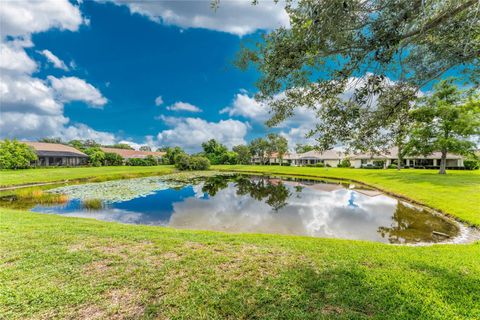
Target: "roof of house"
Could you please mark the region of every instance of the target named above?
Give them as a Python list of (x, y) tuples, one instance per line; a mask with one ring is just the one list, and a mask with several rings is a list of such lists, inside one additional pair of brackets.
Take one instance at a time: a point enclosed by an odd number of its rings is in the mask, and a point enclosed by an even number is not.
[[(283, 158), (283, 160), (296, 159), (297, 154), (293, 154), (286, 152), (288, 153), (284, 153)], [(271, 154), (271, 158), (278, 158), (278, 152), (274, 152)]]
[(34, 149), (38, 156), (55, 156), (78, 157), (88, 157), (86, 154), (78, 150), (73, 147), (67, 145), (52, 143), (37, 142), (21, 141)]
[[(382, 152), (378, 154), (368, 153), (363, 153), (357, 154), (350, 156), (350, 159), (398, 159), (398, 147), (393, 147), (386, 151), (387, 152)], [(407, 159), (441, 159), (441, 152), (433, 152), (432, 154), (425, 156), (421, 155), (415, 156), (407, 156), (403, 158)], [(459, 155), (447, 153), (447, 159), (460, 159), (463, 158)]]
[(113, 148), (101, 147), (101, 150), (107, 153), (115, 153), (121, 156), (125, 159), (134, 158), (146, 158), (147, 156), (151, 156), (158, 157), (158, 158), (162, 157), (167, 153), (163, 152), (144, 151), (127, 149)]
[(330, 149), (332, 150), (328, 150), (321, 152), (314, 150), (299, 154), (297, 156), (298, 159), (310, 159), (331, 160), (339, 160), (343, 159), (345, 155), (343, 152), (336, 150)]

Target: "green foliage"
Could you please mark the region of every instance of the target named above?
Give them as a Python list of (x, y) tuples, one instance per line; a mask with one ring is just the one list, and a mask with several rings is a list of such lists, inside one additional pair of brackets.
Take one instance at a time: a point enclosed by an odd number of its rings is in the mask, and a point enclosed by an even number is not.
[(465, 169), (470, 170), (476, 170), (480, 169), (480, 160), (475, 158), (471, 158), (469, 159), (465, 159), (464, 161), (464, 165)]
[(123, 164), (123, 159), (119, 154), (115, 153), (105, 153), (105, 159), (104, 159), (106, 167), (107, 166), (119, 166)]
[(245, 145), (237, 145), (239, 146), (235, 146), (231, 149), (237, 154), (237, 163), (240, 164), (250, 164), (251, 162), (252, 155), (251, 151), (249, 147)]
[(314, 150), (314, 146), (312, 146), (310, 145), (297, 143), (295, 148), (295, 152), (299, 154)]
[(85, 152), (85, 150), (93, 148), (99, 150), (101, 146), (101, 145), (96, 142), (97, 141), (90, 139), (86, 139), (88, 140), (72, 140), (68, 142), (69, 145), (75, 148), (84, 152)]
[(62, 141), (61, 138), (56, 137), (52, 138), (45, 137), (47, 138), (42, 138), (37, 141), (47, 143), (64, 144), (63, 143)]
[[(237, 62), (240, 67), (246, 69), (252, 62), (262, 74), (257, 84), (259, 98), (270, 102), (274, 112), (271, 124), (275, 124), (292, 115), (294, 107), (303, 106), (313, 107), (320, 102), (327, 109), (346, 89), (354, 89), (354, 101), (373, 103), (372, 97), (382, 92), (385, 78), (406, 79), (417, 88), (432, 80), (437, 78), (455, 66), (467, 65), (464, 75), (478, 85), (480, 71), (478, 57), (480, 49), (478, 22), (479, 2), (474, 0), (436, 1), (413, 1), (409, 0), (387, 1), (331, 1), (297, 1), (290, 7), (291, 1), (287, 1), (290, 28), (280, 27), (264, 36), (255, 46), (244, 47)], [(322, 70), (322, 75), (318, 77), (318, 70)], [(351, 81), (353, 77), (359, 77), (357, 81)], [(286, 95), (278, 97), (284, 90)]]
[(260, 158), (261, 163), (264, 164), (266, 163), (267, 153), (270, 147), (268, 141), (263, 138), (257, 138), (253, 140), (252, 140), (249, 145), (252, 156)]
[(186, 154), (184, 150), (180, 147), (176, 146), (178, 147), (168, 147), (165, 151), (166, 153), (162, 160), (164, 164), (175, 164), (176, 162), (176, 157), (183, 154)]
[(150, 146), (146, 145), (142, 146), (141, 146), (139, 150), (142, 151), (152, 151)]
[(445, 174), (446, 156), (448, 152), (465, 155), (473, 152), (476, 145), (472, 138), (478, 137), (480, 133), (480, 95), (476, 94), (462, 92), (455, 86), (452, 79), (448, 79), (441, 81), (435, 85), (433, 94), (425, 98), (416, 108), (412, 113), (416, 121), (411, 136), (409, 147), (410, 153), (414, 155), (419, 154), (427, 155), (435, 151), (440, 151), (442, 155), (439, 173)]
[(343, 159), (337, 166), (337, 167), (344, 168), (349, 168), (351, 167), (351, 163), (349, 159)]
[(288, 142), (286, 138), (277, 134), (271, 133), (267, 135), (268, 148), (267, 149), (267, 155), (270, 157), (273, 153), (277, 153), (277, 156), (280, 162), (280, 164), (282, 164), (285, 153), (287, 153), (288, 149)]
[(68, 142), (69, 145), (77, 149), (78, 150), (82, 150), (83, 152), (84, 148), (83, 143), (81, 140), (72, 140)]
[(176, 158), (176, 160), (175, 167), (180, 170), (184, 171), (185, 170), (207, 170), (210, 166), (210, 162), (207, 157), (197, 156), (190, 156), (186, 154), (179, 154)]
[(211, 164), (237, 164), (237, 154), (234, 152), (228, 151), (228, 148), (224, 145), (218, 142), (214, 139), (209, 140), (209, 141), (202, 143), (203, 152), (203, 156), (205, 156), (209, 160)]
[(117, 144), (112, 145), (108, 146), (104, 146), (107, 147), (121, 149), (134, 150), (134, 148), (133, 148), (129, 145), (125, 143), (119, 143)]
[(156, 159), (153, 155), (149, 155), (144, 159), (147, 166), (154, 166), (159, 164), (159, 162), (157, 158)]
[[(295, 114), (295, 109), (301, 107), (312, 109), (318, 117), (318, 125), (307, 135), (318, 139), (320, 149), (326, 150), (338, 143), (362, 152), (385, 148), (395, 145), (402, 147), (408, 127), (408, 109), (412, 94), (429, 82), (442, 76), (446, 71), (458, 66), (465, 66), (462, 77), (478, 88), (480, 76), (480, 65), (478, 57), (480, 50), (479, 13), (480, 3), (474, 0), (414, 1), (409, 0), (387, 1), (311, 1), (287, 1), (290, 28), (280, 27), (266, 35), (253, 46), (244, 46), (236, 63), (246, 70), (252, 63), (262, 75), (257, 82), (258, 91), (256, 99), (270, 106), (272, 117), (266, 124), (274, 126)], [(377, 103), (383, 100), (389, 102), (377, 108)], [(395, 85), (389, 79), (395, 79)]]
[(0, 141), (0, 169), (16, 169), (29, 168), (31, 162), (37, 160), (37, 156), (34, 150), (29, 146), (14, 139), (14, 140), (5, 139), (4, 141)]
[(102, 166), (105, 160), (105, 154), (100, 148), (96, 146), (91, 146), (93, 147), (87, 147), (83, 149), (83, 152), (89, 156), (88, 161), (90, 165), (95, 167)]
[(126, 165), (131, 166), (155, 166), (159, 164), (157, 159), (154, 157), (150, 155), (144, 158), (133, 158), (127, 159), (126, 164)]

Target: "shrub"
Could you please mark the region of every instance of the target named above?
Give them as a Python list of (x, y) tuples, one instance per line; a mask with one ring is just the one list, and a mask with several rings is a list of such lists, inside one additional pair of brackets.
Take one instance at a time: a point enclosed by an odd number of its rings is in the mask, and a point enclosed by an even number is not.
[(343, 159), (337, 166), (337, 167), (344, 168), (350, 168), (351, 166), (351, 161), (350, 163), (349, 159)]
[(0, 168), (5, 169), (16, 169), (29, 168), (32, 160), (33, 161), (37, 160), (37, 156), (33, 149), (27, 145), (16, 140), (7, 140), (0, 141)]
[(397, 169), (397, 164), (392, 164), (394, 163), (391, 164), (386, 168), (391, 169)]
[(186, 154), (182, 153), (175, 156), (175, 167), (180, 170), (191, 170), (190, 167), (190, 156)]
[(105, 160), (105, 154), (99, 147), (93, 146), (95, 147), (89, 147), (84, 150), (85, 153), (89, 156), (88, 163), (92, 166), (99, 167), (97, 166), (102, 166)]
[(105, 153), (105, 165), (108, 166), (118, 166), (123, 164), (123, 159), (119, 154), (115, 153)]
[(190, 157), (190, 162), (192, 171), (193, 170), (207, 170), (210, 166), (210, 162), (207, 158), (203, 157), (197, 157), (199, 156), (195, 157)]
[(210, 162), (207, 158), (200, 156), (190, 156), (186, 154), (180, 154), (176, 157), (176, 161), (175, 165), (177, 169), (182, 170), (205, 170), (209, 168), (210, 166)]
[(131, 166), (145, 166), (147, 165), (145, 159), (137, 158), (131, 158), (126, 161), (126, 165)]
[(480, 168), (480, 160), (474, 159), (465, 159), (464, 161), (464, 165), (465, 169), (470, 170), (476, 170)]
[(150, 155), (148, 155), (144, 160), (146, 166), (155, 166), (159, 164), (159, 161), (154, 156)]

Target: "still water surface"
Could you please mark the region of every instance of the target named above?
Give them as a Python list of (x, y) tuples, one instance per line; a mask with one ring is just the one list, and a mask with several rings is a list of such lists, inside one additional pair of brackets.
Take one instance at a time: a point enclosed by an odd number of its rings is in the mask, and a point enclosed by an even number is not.
[[(458, 225), (447, 218), (383, 194), (377, 191), (354, 185), (299, 179), (286, 179), (241, 175), (237, 176), (216, 176), (200, 179), (166, 188), (165, 183), (160, 180), (148, 180), (154, 187), (148, 193), (130, 196), (125, 199), (101, 200), (101, 207), (94, 210), (88, 209), (80, 198), (73, 198), (65, 204), (51, 206), (37, 205), (31, 211), (135, 224), (158, 225), (180, 228), (214, 230), (239, 232), (288, 234), (350, 239), (357, 239), (391, 243), (441, 242), (456, 237), (459, 233)], [(108, 191), (108, 182), (103, 185), (93, 184)], [(68, 189), (73, 191), (82, 186), (72, 186)]]

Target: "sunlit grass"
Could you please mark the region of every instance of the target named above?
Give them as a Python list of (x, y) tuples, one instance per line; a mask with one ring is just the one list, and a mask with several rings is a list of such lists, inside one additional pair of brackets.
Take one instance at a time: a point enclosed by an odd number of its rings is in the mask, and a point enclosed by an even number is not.
[(256, 319), (476, 319), (480, 311), (477, 295), (480, 290), (480, 243), (467, 245), (437, 245), (426, 247), (397, 246), (371, 242), (274, 235), (242, 234), (228, 234), (217, 232), (180, 230), (169, 228), (131, 225), (10, 210), (0, 208), (0, 314), (6, 319)]

